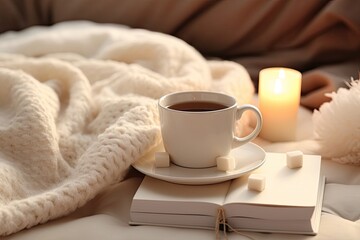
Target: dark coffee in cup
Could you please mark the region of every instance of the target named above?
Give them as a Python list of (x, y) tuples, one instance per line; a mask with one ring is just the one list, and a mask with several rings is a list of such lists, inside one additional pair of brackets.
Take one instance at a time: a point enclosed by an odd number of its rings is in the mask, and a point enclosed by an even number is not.
[(167, 107), (170, 109), (181, 111), (198, 112), (214, 111), (224, 109), (228, 107), (224, 105), (216, 102), (204, 101), (190, 101), (188, 102), (182, 102), (174, 104)]

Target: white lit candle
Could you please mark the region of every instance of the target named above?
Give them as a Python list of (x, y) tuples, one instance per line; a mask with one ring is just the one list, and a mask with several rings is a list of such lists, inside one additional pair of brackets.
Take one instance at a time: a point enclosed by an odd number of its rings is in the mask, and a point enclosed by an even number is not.
[(259, 108), (263, 116), (263, 124), (260, 136), (271, 141), (286, 141), (295, 140), (296, 135), (297, 115), (300, 101), (301, 83), (301, 73), (295, 70), (287, 68), (267, 68), (260, 71), (259, 80)]

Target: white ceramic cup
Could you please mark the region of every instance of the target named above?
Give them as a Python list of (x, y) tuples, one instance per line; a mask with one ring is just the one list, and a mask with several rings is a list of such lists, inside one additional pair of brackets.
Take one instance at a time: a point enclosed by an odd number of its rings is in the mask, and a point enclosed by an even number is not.
[[(234, 97), (225, 94), (213, 92), (199, 91), (188, 91), (186, 92), (177, 92), (166, 95), (160, 98), (158, 104), (160, 117), (161, 131), (165, 150), (170, 156), (171, 162), (182, 167), (193, 168), (204, 168), (216, 166), (216, 158), (220, 156), (224, 156), (228, 155), (232, 148), (241, 146), (255, 138), (260, 132), (262, 125), (262, 117), (260, 111), (253, 105), (246, 105), (238, 106)], [(257, 121), (255, 129), (248, 135), (241, 138), (235, 136), (234, 131), (236, 121), (240, 119), (244, 111), (249, 110), (254, 111)], [(210, 102), (220, 104), (224, 106), (222, 109), (205, 111), (188, 111), (171, 109), (171, 106), (186, 102)]]

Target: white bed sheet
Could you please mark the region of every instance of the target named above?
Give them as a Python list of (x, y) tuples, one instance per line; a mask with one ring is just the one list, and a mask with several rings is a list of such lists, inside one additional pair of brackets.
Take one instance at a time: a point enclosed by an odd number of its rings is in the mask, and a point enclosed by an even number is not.
[[(189, 229), (147, 226), (128, 226), (129, 210), (132, 197), (144, 176), (132, 168), (126, 179), (104, 191), (84, 206), (70, 215), (64, 217), (3, 238), (5, 240), (55, 239), (85, 239), (89, 240), (102, 239), (145, 239), (149, 240), (162, 239), (182, 240), (187, 239), (215, 239), (215, 233), (209, 230)], [(360, 167), (344, 165), (325, 159), (322, 162), (322, 172), (327, 179), (319, 233), (315, 236), (280, 234), (252, 233), (244, 232), (246, 236), (233, 233), (227, 235), (229, 239), (283, 239), (306, 240), (310, 239), (323, 240), (335, 239), (344, 240), (360, 240)], [(259, 138), (254, 141), (267, 151), (276, 152), (283, 152), (300, 149), (306, 153), (312, 153), (316, 147), (310, 140), (312, 136), (312, 129), (311, 112), (301, 108), (298, 123), (298, 138), (296, 142), (278, 143), (271, 143)]]

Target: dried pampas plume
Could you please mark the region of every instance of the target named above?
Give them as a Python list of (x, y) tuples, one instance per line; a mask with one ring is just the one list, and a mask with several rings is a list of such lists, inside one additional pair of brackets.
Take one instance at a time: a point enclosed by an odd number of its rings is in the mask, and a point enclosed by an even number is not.
[(322, 105), (319, 110), (314, 112), (313, 117), (314, 131), (316, 140), (319, 142), (321, 154), (324, 158), (329, 158), (335, 161), (346, 164), (360, 165), (360, 80), (350, 80), (349, 89), (341, 88), (336, 92), (327, 95), (332, 98), (332, 101)]

